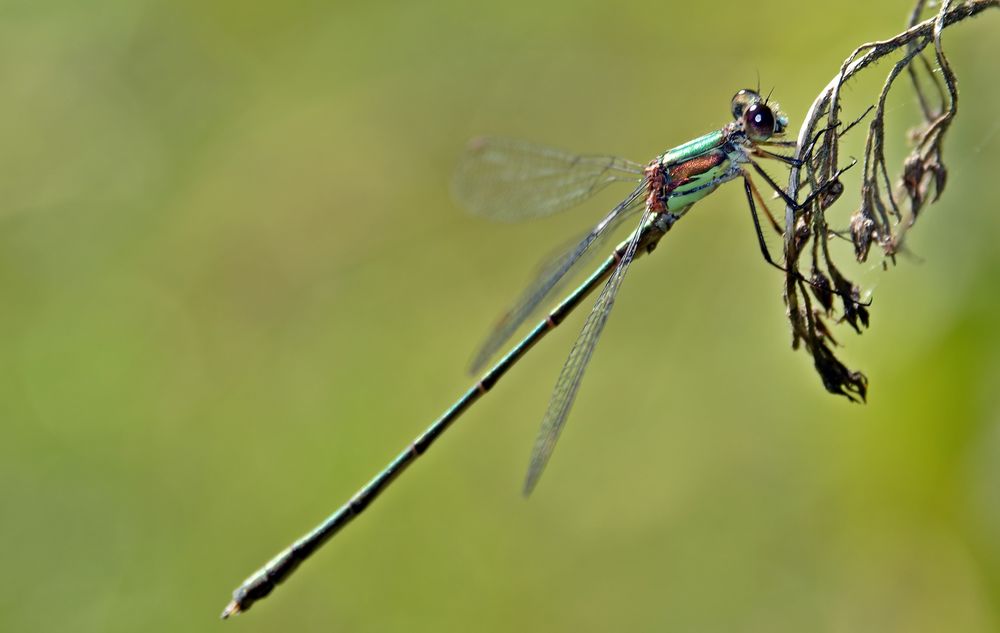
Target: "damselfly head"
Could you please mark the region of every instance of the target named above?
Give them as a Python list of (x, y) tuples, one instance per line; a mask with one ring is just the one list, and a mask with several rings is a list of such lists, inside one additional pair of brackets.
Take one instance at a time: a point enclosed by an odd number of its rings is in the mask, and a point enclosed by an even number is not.
[(744, 89), (736, 93), (732, 101), (732, 113), (735, 119), (742, 124), (743, 129), (749, 139), (758, 142), (765, 141), (774, 136), (779, 136), (783, 134), (788, 124), (788, 117), (779, 110), (776, 103), (773, 107), (754, 90)]

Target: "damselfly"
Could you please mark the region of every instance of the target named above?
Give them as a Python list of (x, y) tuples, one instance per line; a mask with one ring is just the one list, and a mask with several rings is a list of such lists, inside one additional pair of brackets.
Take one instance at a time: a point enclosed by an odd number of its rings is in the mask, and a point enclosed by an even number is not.
[(566, 252), (551, 261), (502, 320), (477, 355), (473, 369), (480, 370), (527, 319), (552, 297), (608, 236), (627, 219), (640, 215), (635, 230), (611, 252), (589, 277), (551, 310), (532, 330), (374, 478), (318, 526), (276, 556), (237, 588), (221, 617), (240, 613), (268, 594), (302, 562), (362, 511), (480, 397), (490, 390), (511, 367), (598, 287), (604, 284), (558, 378), (532, 454), (524, 488), (525, 495), (534, 488), (550, 456), (577, 393), (585, 369), (603, 329), (629, 266), (641, 254), (651, 252), (670, 228), (696, 203), (727, 181), (742, 178), (761, 252), (768, 263), (784, 270), (769, 254), (754, 200), (760, 203), (774, 227), (779, 228), (750, 177), (749, 167), (759, 174), (789, 206), (804, 208), (823, 188), (816, 189), (801, 205), (790, 199), (753, 159), (775, 159), (793, 165), (801, 164), (799, 159), (772, 152), (768, 147), (796, 145), (781, 139), (789, 122), (785, 115), (755, 91), (742, 89), (732, 98), (732, 123), (674, 148), (643, 165), (615, 157), (581, 156), (523, 143), (485, 138), (472, 142), (456, 176), (456, 197), (472, 211), (491, 216), (524, 217), (544, 215), (571, 207), (616, 181), (633, 182), (634, 189)]

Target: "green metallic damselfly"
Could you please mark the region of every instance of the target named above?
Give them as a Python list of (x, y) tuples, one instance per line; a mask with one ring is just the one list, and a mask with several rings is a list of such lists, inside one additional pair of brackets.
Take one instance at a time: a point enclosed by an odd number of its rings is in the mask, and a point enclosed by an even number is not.
[[(574, 206), (615, 181), (633, 182), (635, 189), (600, 220), (578, 243), (548, 264), (488, 338), (474, 362), (473, 370), (478, 373), (524, 322), (555, 294), (623, 220), (641, 215), (635, 230), (577, 287), (394, 460), (321, 524), (277, 555), (236, 589), (221, 618), (242, 612), (267, 595), (333, 535), (363, 511), (461, 415), (496, 384), (506, 372), (599, 286), (604, 285), (558, 378), (532, 454), (524, 488), (525, 495), (533, 490), (550, 456), (578, 390), (585, 369), (603, 329), (629, 266), (639, 255), (653, 251), (661, 239), (694, 204), (709, 195), (722, 183), (742, 177), (759, 245), (767, 264), (785, 270), (769, 256), (754, 199), (767, 211), (763, 199), (750, 178), (748, 167), (756, 171), (787, 204), (802, 210), (825, 188), (816, 189), (801, 205), (790, 199), (753, 159), (773, 159), (800, 166), (801, 160), (769, 151), (768, 147), (796, 145), (780, 139), (789, 123), (787, 117), (754, 90), (741, 90), (732, 98), (732, 123), (674, 148), (643, 165), (615, 157), (581, 156), (525, 143), (494, 139), (473, 140), (454, 182), (456, 198), (474, 212), (495, 217), (519, 218), (545, 215)], [(828, 184), (837, 185), (838, 172)], [(771, 224), (779, 228), (768, 211)]]

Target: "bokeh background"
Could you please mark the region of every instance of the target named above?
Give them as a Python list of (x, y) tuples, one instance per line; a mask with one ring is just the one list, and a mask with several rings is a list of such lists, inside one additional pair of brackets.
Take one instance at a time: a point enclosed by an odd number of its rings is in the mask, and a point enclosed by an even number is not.
[[(960, 114), (947, 143), (948, 189), (911, 233), (912, 254), (885, 273), (877, 261), (851, 266), (849, 245), (840, 244), (845, 269), (874, 291), (872, 329), (861, 337), (841, 328), (842, 356), (871, 379), (870, 402), (862, 407), (825, 393), (805, 353), (790, 350), (779, 274), (761, 262), (740, 186), (728, 185), (696, 208), (651, 257), (633, 267), (551, 466), (530, 501), (519, 494), (528, 454), (553, 384), (583, 317), (577, 314), (537, 349), (374, 506), (268, 599), (232, 622), (216, 620), (231, 591), (245, 576), (346, 499), (471, 383), (463, 368), (492, 323), (530, 278), (537, 261), (601, 215), (621, 189), (570, 213), (524, 225), (495, 224), (463, 213), (449, 198), (448, 180), (467, 138), (484, 132), (641, 160), (727, 121), (730, 95), (743, 86), (772, 86), (794, 127), (853, 46), (900, 30), (909, 2), (462, 2), (5, 2), (0, 5), (0, 417), (0, 631), (609, 631), (1000, 631), (1000, 219), (997, 208), (1000, 11), (948, 30), (945, 41), (961, 85)], [(890, 99), (892, 156), (902, 157), (915, 103), (904, 81)], [(865, 109), (889, 65), (846, 90), (848, 115)], [(857, 198), (847, 194), (837, 215), (845, 226)]]

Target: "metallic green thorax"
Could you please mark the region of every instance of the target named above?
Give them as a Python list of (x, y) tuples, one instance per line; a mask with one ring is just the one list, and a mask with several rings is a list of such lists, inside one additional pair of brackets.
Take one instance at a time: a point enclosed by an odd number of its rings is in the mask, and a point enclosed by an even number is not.
[(699, 156), (707, 152), (720, 147), (726, 142), (727, 134), (722, 130), (717, 130), (694, 139), (667, 151), (659, 159), (660, 164), (668, 168), (676, 164)]
[(719, 185), (737, 176), (740, 172), (739, 165), (746, 160), (742, 145), (735, 138), (734, 130), (730, 125), (704, 135), (667, 151), (651, 164), (647, 171), (647, 177), (650, 183), (650, 206), (655, 211), (669, 211), (682, 215), (691, 205), (712, 193)]
[(673, 211), (679, 214), (684, 209), (712, 193), (720, 184), (730, 179), (728, 175), (731, 171), (732, 162), (726, 154), (720, 150), (716, 150), (721, 159), (717, 165), (689, 179), (686, 183), (675, 188), (670, 194), (667, 200), (666, 207), (668, 211)]

